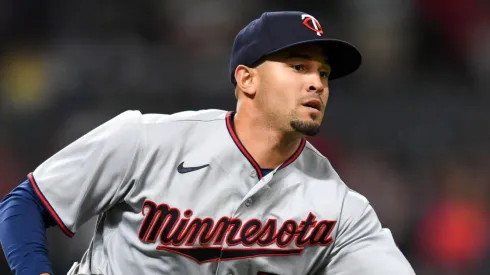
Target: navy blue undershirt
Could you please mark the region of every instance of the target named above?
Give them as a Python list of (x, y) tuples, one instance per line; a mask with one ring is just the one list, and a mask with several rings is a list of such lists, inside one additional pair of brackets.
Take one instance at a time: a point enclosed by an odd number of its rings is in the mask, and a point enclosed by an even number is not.
[(5, 255), (12, 272), (16, 275), (38, 275), (44, 273), (53, 274), (53, 272), (48, 257), (48, 251), (46, 243), (46, 229), (56, 225), (55, 221), (44, 206), (35, 192), (33, 187), (27, 179), (13, 190), (13, 191), (4, 197), (0, 204), (0, 241)]
[(261, 169), (262, 171), (263, 177), (264, 177), (269, 173), (273, 171), (275, 169)]

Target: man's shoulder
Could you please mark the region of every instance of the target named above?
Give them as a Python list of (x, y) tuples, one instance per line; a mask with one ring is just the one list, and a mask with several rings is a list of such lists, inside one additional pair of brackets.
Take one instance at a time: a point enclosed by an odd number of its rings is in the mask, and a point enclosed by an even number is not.
[(216, 109), (204, 109), (202, 110), (188, 110), (169, 114), (165, 114), (147, 113), (141, 115), (141, 119), (143, 124), (151, 125), (152, 124), (163, 124), (187, 122), (204, 122), (221, 121), (225, 119), (227, 111)]
[(352, 208), (356, 211), (363, 211), (369, 203), (366, 197), (358, 192), (350, 188), (337, 172), (328, 158), (321, 153), (318, 149), (314, 147), (311, 143), (307, 142), (304, 149), (303, 168), (307, 175), (314, 178), (323, 180), (325, 182), (331, 187), (337, 188), (340, 194), (342, 194), (343, 199), (344, 207)]
[(337, 181), (341, 182), (339, 177), (331, 163), (327, 157), (325, 156), (311, 144), (311, 143), (307, 141), (304, 148), (298, 163), (298, 165), (301, 165), (301, 170), (305, 172), (306, 174), (315, 177), (313, 178), (328, 179), (334, 179)]

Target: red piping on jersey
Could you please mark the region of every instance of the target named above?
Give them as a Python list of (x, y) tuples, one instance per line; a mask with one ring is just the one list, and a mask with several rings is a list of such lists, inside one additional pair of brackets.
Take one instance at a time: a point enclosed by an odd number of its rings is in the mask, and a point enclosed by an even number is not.
[(235, 130), (233, 126), (232, 115), (234, 115), (234, 113), (232, 112), (228, 112), (226, 116), (226, 122), (227, 128), (233, 140), (242, 153), (249, 161), (255, 169), (259, 179), (263, 177), (262, 171), (260, 167), (253, 157), (251, 155), (246, 149), (241, 142), (236, 134)]
[[(226, 123), (227, 129), (230, 135), (237, 146), (244, 156), (245, 156), (255, 169), (259, 179), (263, 178), (262, 170), (260, 166), (246, 149), (239, 139), (235, 131), (233, 120), (234, 112), (231, 111), (226, 114)], [(302, 138), (299, 146), (295, 153), (282, 164), (279, 169), (282, 169), (289, 165), (296, 160), (304, 149), (306, 143), (306, 139)]]
[(65, 225), (56, 212), (52, 207), (40, 190), (34, 178), (32, 173), (28, 173), (28, 177), (36, 193), (44, 205), (50, 213), (51, 215), (55, 220), (63, 232), (70, 238), (74, 236), (74, 233), (69, 230)]
[(299, 146), (295, 152), (287, 161), (283, 163), (279, 169), (281, 169), (287, 166), (296, 160), (299, 156), (303, 150), (306, 144), (306, 139), (304, 138), (302, 138)]

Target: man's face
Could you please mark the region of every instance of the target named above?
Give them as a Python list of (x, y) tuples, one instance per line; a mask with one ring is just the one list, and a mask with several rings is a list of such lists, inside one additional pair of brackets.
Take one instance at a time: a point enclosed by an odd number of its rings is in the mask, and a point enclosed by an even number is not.
[(326, 57), (319, 46), (306, 44), (294, 47), (284, 50), (270, 56), (257, 67), (259, 79), (256, 97), (257, 103), (271, 121), (272, 125), (277, 126), (286, 131), (294, 131), (308, 136), (312, 136), (317, 134), (320, 128), (323, 118), (329, 94), (328, 85), (328, 77), (331, 70), (326, 60)]

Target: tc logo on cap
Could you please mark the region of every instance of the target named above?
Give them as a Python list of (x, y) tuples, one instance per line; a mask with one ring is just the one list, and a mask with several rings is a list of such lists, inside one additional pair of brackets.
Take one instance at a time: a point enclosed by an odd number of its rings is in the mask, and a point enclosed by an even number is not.
[(320, 36), (324, 33), (323, 32), (322, 28), (318, 20), (312, 16), (307, 14), (303, 14), (302, 16), (303, 24), (308, 28), (313, 31), (317, 33), (318, 36)]

